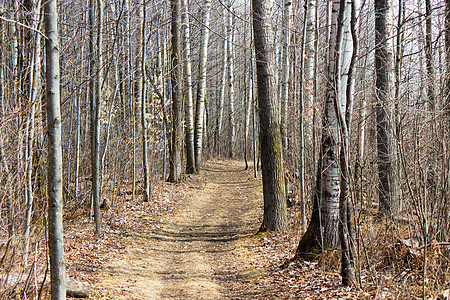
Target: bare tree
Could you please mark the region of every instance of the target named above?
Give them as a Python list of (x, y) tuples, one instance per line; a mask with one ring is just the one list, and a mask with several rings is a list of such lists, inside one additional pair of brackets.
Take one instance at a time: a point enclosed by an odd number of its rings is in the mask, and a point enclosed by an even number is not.
[(233, 11), (232, 2), (233, 1), (229, 0), (227, 5), (229, 10), (228, 14), (227, 31), (227, 38), (228, 47), (227, 45), (228, 53), (226, 54), (228, 57), (228, 70), (229, 100), (230, 112), (229, 116), (230, 128), (230, 136), (229, 134), (230, 147), (229, 158), (235, 158), (236, 135), (235, 108), (235, 87), (234, 64), (234, 32)]
[(276, 113), (277, 107), (277, 103), (275, 95), (274, 68), (274, 50), (272, 30), (272, 12), (273, 0), (253, 0), (253, 25), (256, 60), (258, 101), (259, 101), (260, 133), (261, 160), (262, 168), (263, 187), (264, 203), (264, 215), (262, 224), (259, 231), (274, 230), (282, 230), (286, 229), (287, 223), (287, 219), (286, 215), (287, 211), (282, 153), (282, 143), (278, 117)]
[(379, 215), (385, 215), (396, 214), (400, 209), (400, 205), (397, 193), (397, 181), (395, 173), (394, 159), (396, 153), (393, 140), (392, 121), (393, 91), (394, 93), (393, 82), (394, 77), (393, 58), (393, 15), (392, 0), (375, 0), (375, 61), (376, 83), (376, 88), (377, 134), (377, 148), (379, 183)]
[(289, 80), (289, 51), (290, 47), (291, 23), (291, 18), (292, 4), (290, 0), (285, 0), (284, 2), (282, 20), (281, 45), (281, 65), (279, 79), (279, 101), (281, 105), (280, 119), (281, 121), (281, 131), (283, 142), (283, 149), (286, 149), (288, 147), (287, 120), (287, 115), (289, 99), (288, 100)]
[(46, 86), (47, 108), (48, 146), (48, 233), (49, 239), (48, 243), (50, 262), (51, 284), (51, 296), (52, 300), (62, 300), (66, 298), (66, 277), (63, 238), (63, 201), (62, 194), (63, 194), (61, 128), (60, 95), (59, 45), (57, 4), (57, 0), (50, 0), (45, 3), (44, 10), (45, 33), (47, 37), (45, 42), (46, 56)]
[(172, 136), (170, 158), (170, 170), (169, 181), (174, 182), (179, 182), (181, 179), (181, 163), (182, 141), (182, 77), (181, 58), (180, 35), (180, 0), (171, 0), (171, 6), (172, 14), (171, 18), (172, 46), (171, 54), (172, 68), (171, 76), (172, 98)]
[[(221, 140), (222, 134), (223, 113), (224, 109), (225, 91), (227, 70), (228, 58), (228, 41), (229, 37), (228, 33), (229, 33), (227, 28), (225, 25), (224, 33), (225, 37), (223, 43), (223, 54), (224, 52), (222, 63), (222, 72), (220, 90), (218, 109), (218, 115), (216, 127), (215, 138), (215, 143), (218, 151), (219, 145), (219, 141)], [(227, 12), (225, 7), (223, 11), (224, 15), (224, 22), (226, 23), (227, 16)]]
[(208, 54), (209, 29), (211, 0), (205, 0), (202, 10), (202, 21), (203, 23), (201, 31), (200, 49), (199, 66), (199, 79), (197, 93), (195, 121), (195, 142), (194, 146), (195, 150), (195, 169), (199, 172), (202, 160), (203, 138), (204, 123), (205, 105), (206, 87), (207, 71), (206, 66)]
[(190, 41), (190, 32), (189, 9), (189, 5), (187, 0), (183, 0), (182, 27), (183, 25), (183, 44), (184, 48), (183, 55), (183, 60), (185, 96), (185, 124), (186, 128), (185, 132), (186, 138), (186, 174), (192, 174), (197, 172), (195, 163), (194, 140), (194, 107), (193, 98), (192, 75)]
[(321, 249), (327, 249), (336, 247), (338, 242), (339, 202), (340, 198), (340, 186), (338, 162), (339, 148), (337, 144), (338, 138), (338, 117), (336, 113), (335, 105), (341, 106), (345, 104), (339, 90), (341, 80), (340, 51), (339, 47), (342, 36), (338, 36), (338, 20), (340, 9), (340, 0), (332, 0), (332, 9), (328, 51), (327, 82), (327, 90), (323, 118), (322, 122), (323, 126), (318, 165), (314, 194), (313, 195), (313, 209), (311, 218), (307, 229), (300, 241), (296, 251), (296, 257), (309, 257), (311, 253), (320, 252)]
[(450, 0), (446, 0), (446, 7), (445, 14), (446, 12), (445, 25), (445, 42), (446, 48), (445, 46), (446, 52), (446, 79), (446, 86), (445, 88), (446, 92), (445, 94), (447, 99), (445, 99), (446, 101), (445, 106), (446, 104), (446, 112), (450, 117)]
[(146, 98), (146, 61), (146, 30), (145, 32), (146, 24), (146, 2), (147, 1), (143, 0), (141, 10), (142, 25), (141, 32), (141, 80), (141, 88), (140, 92), (141, 102), (141, 118), (143, 145), (142, 152), (143, 157), (144, 192), (144, 196), (143, 201), (148, 202), (150, 198), (150, 181), (148, 161), (148, 126), (146, 113), (147, 109)]

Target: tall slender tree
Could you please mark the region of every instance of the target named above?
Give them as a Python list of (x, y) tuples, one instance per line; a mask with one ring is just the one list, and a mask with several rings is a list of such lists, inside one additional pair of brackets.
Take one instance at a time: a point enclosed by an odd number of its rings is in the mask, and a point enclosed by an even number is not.
[(45, 33), (47, 37), (45, 41), (46, 57), (46, 87), (47, 109), (48, 148), (48, 242), (50, 262), (51, 284), (51, 300), (64, 300), (66, 297), (66, 275), (64, 254), (63, 231), (63, 200), (62, 196), (63, 192), (61, 129), (60, 94), (59, 40), (58, 29), (57, 0), (50, 0), (45, 2), (44, 11)]
[(392, 119), (393, 121), (393, 94), (394, 90), (393, 83), (394, 78), (393, 57), (393, 13), (392, 0), (375, 0), (375, 62), (376, 84), (377, 146), (377, 151), (379, 183), (379, 215), (386, 215), (396, 214), (400, 210), (400, 205), (397, 193), (397, 181), (395, 173), (395, 148), (393, 140)]
[(435, 111), (435, 106), (434, 83), (435, 81), (434, 76), (433, 50), (432, 43), (432, 7), (431, 0), (425, 0), (426, 11), (425, 15), (426, 19), (425, 22), (426, 26), (425, 41), (425, 48), (426, 66), (428, 83), (427, 84), (427, 90), (428, 106), (431, 112)]
[(183, 25), (183, 44), (184, 48), (183, 55), (183, 62), (185, 97), (185, 116), (186, 156), (186, 173), (191, 174), (196, 173), (194, 142), (194, 108), (193, 97), (192, 74), (191, 60), (190, 39), (189, 5), (187, 0), (183, 0), (182, 27)]
[(446, 97), (445, 102), (446, 112), (449, 117), (450, 115), (450, 0), (446, 0), (445, 19), (445, 29), (446, 61), (446, 79), (445, 88), (446, 94), (445, 92)]
[(141, 73), (141, 88), (140, 92), (141, 102), (141, 118), (143, 146), (142, 153), (143, 157), (144, 192), (144, 196), (143, 201), (148, 202), (150, 198), (150, 181), (148, 161), (148, 128), (146, 112), (147, 108), (146, 99), (146, 38), (146, 1), (144, 0), (142, 1), (141, 14), (142, 25), (141, 32)]
[(233, 23), (234, 18), (233, 5), (232, 7), (233, 1), (229, 0), (228, 3), (228, 10), (227, 35), (228, 41), (227, 39), (228, 47), (227, 45), (228, 53), (226, 54), (228, 57), (228, 70), (229, 100), (230, 114), (229, 112), (230, 133), (229, 138), (230, 144), (230, 148), (229, 157), (234, 159), (235, 155), (236, 138), (235, 109), (235, 86), (234, 63), (234, 21)]
[(291, 0), (285, 0), (284, 2), (282, 18), (281, 46), (281, 65), (279, 77), (279, 102), (281, 106), (280, 116), (281, 126), (281, 130), (284, 152), (288, 146), (288, 142), (287, 125), (288, 117), (287, 110), (288, 112), (289, 94), (289, 51), (290, 47), (291, 23), (291, 18), (292, 4)]
[(170, 170), (169, 181), (174, 182), (179, 182), (181, 179), (181, 163), (182, 141), (182, 78), (181, 57), (180, 34), (180, 0), (171, 0), (171, 22), (172, 44), (171, 56), (172, 68), (171, 74), (172, 104), (172, 138), (170, 152)]
[(255, 51), (256, 55), (257, 87), (259, 106), (260, 128), (260, 143), (263, 186), (264, 206), (264, 215), (262, 224), (259, 231), (274, 230), (284, 230), (287, 225), (287, 214), (285, 187), (283, 164), (282, 144), (279, 120), (276, 112), (278, 103), (276, 102), (274, 75), (275, 75), (274, 64), (274, 49), (272, 29), (272, 12), (273, 0), (253, 0), (253, 24)]
[(322, 249), (328, 249), (336, 247), (338, 243), (338, 235), (340, 192), (339, 154), (341, 148), (337, 141), (340, 141), (339, 128), (339, 116), (346, 113), (346, 98), (348, 62), (348, 52), (351, 47), (351, 43), (341, 46), (344, 27), (342, 22), (345, 5), (341, 0), (333, 0), (331, 4), (331, 22), (328, 49), (327, 82), (327, 91), (322, 122), (323, 126), (315, 188), (313, 196), (313, 210), (309, 225), (302, 237), (296, 251), (296, 257), (310, 257), (310, 254), (318, 252)]
[(202, 24), (200, 45), (199, 70), (199, 80), (198, 84), (196, 105), (195, 124), (195, 169), (199, 172), (201, 165), (202, 159), (203, 139), (204, 121), (205, 107), (206, 85), (207, 71), (206, 67), (208, 54), (209, 29), (211, 0), (205, 0), (202, 9)]
[[(224, 52), (222, 63), (222, 72), (220, 90), (219, 101), (217, 111), (218, 109), (218, 115), (216, 127), (215, 138), (215, 142), (218, 152), (219, 148), (219, 143), (222, 138), (222, 130), (223, 116), (225, 97), (225, 91), (227, 70), (228, 58), (228, 40), (229, 38), (228, 33), (227, 26), (224, 26), (224, 35), (225, 37), (223, 43), (223, 54)], [(228, 11), (224, 8), (223, 13), (224, 23), (226, 23)]]

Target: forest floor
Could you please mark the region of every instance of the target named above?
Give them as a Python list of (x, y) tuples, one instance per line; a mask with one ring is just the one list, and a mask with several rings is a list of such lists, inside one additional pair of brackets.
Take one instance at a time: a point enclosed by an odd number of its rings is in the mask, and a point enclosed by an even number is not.
[(69, 277), (88, 282), (91, 286), (91, 298), (96, 299), (355, 299), (372, 298), (369, 294), (341, 287), (339, 271), (323, 267), (319, 262), (293, 262), (283, 269), (279, 267), (292, 257), (299, 238), (298, 210), (290, 209), (290, 230), (282, 234), (271, 233), (256, 235), (262, 216), (262, 190), (260, 178), (254, 179), (252, 171), (245, 171), (243, 161), (210, 161), (206, 163), (200, 175), (188, 176), (182, 183), (177, 185), (165, 183), (153, 187), (152, 201), (146, 203), (130, 200), (131, 196), (124, 193), (124, 200), (104, 214), (103, 235), (99, 238), (86, 238), (88, 230), (92, 230), (92, 224), (87, 221), (80, 226), (79, 220), (66, 230), (66, 250)]

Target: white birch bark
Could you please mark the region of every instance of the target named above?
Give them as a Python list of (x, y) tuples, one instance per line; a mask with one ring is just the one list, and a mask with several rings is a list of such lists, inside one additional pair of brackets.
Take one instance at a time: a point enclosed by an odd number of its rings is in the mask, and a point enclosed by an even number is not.
[(189, 8), (188, 0), (182, 0), (183, 6), (182, 20), (183, 36), (182, 34), (184, 48), (183, 55), (184, 82), (185, 94), (185, 112), (186, 156), (186, 173), (191, 174), (196, 173), (197, 169), (196, 168), (194, 140), (194, 105), (193, 98), (192, 75), (190, 40), (190, 31)]
[(202, 9), (202, 19), (203, 25), (201, 31), (199, 66), (199, 81), (198, 85), (196, 106), (195, 123), (195, 134), (194, 138), (195, 142), (194, 146), (195, 148), (195, 169), (199, 172), (201, 165), (202, 159), (203, 137), (203, 132), (205, 124), (204, 120), (205, 108), (206, 84), (206, 78), (207, 72), (206, 67), (208, 55), (209, 29), (211, 0), (205, 0)]
[(235, 153), (235, 126), (236, 128), (235, 119), (235, 108), (234, 110), (235, 95), (234, 84), (235, 86), (234, 71), (234, 37), (233, 14), (233, 9), (231, 0), (230, 0), (228, 4), (229, 11), (228, 16), (228, 26), (227, 30), (228, 32), (227, 36), (228, 40), (228, 74), (229, 96), (230, 113), (229, 117), (230, 127), (230, 133), (229, 137), (230, 143), (230, 150), (229, 157), (234, 159)]
[[(220, 148), (219, 143), (222, 139), (222, 135), (223, 115), (225, 99), (225, 89), (226, 85), (227, 77), (226, 78), (228, 67), (227, 68), (228, 60), (228, 40), (229, 38), (227, 26), (225, 28), (225, 38), (223, 42), (223, 55), (222, 74), (220, 90), (219, 102), (218, 113), (218, 117), (216, 133), (216, 140), (215, 142), (219, 150)], [(224, 10), (224, 16), (228, 14), (225, 8)], [(224, 23), (226, 23), (227, 17), (224, 17)]]
[[(41, 58), (40, 53), (41, 49), (40, 45), (41, 35), (34, 31), (34, 44), (32, 57), (30, 63), (31, 68), (30, 73), (31, 91), (29, 101), (31, 108), (30, 113), (27, 119), (28, 136), (27, 147), (27, 196), (25, 225), (24, 238), (24, 261), (26, 264), (28, 251), (30, 229), (34, 196), (33, 191), (32, 173), (33, 171), (33, 148), (34, 138), (35, 116), (37, 97), (40, 80), (40, 64)], [(35, 30), (39, 30), (39, 25), (41, 1), (38, 1), (33, 8), (33, 23), (32, 25)]]

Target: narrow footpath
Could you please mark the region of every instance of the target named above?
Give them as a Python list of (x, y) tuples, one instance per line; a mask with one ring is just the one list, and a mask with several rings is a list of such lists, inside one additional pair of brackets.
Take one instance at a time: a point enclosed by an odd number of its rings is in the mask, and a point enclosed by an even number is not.
[(176, 212), (172, 215), (161, 218), (157, 224), (147, 225), (144, 221), (141, 228), (125, 239), (125, 251), (108, 263), (101, 273), (97, 289), (102, 290), (102, 295), (95, 299), (251, 299), (255, 281), (261, 274), (247, 263), (242, 255), (242, 241), (252, 236), (257, 230), (260, 224), (262, 191), (260, 181), (253, 179), (250, 172), (244, 170), (244, 163), (235, 161), (211, 161), (206, 164), (200, 175), (193, 176), (193, 180), (198, 181), (198, 186), (189, 190), (186, 198), (178, 204)]

